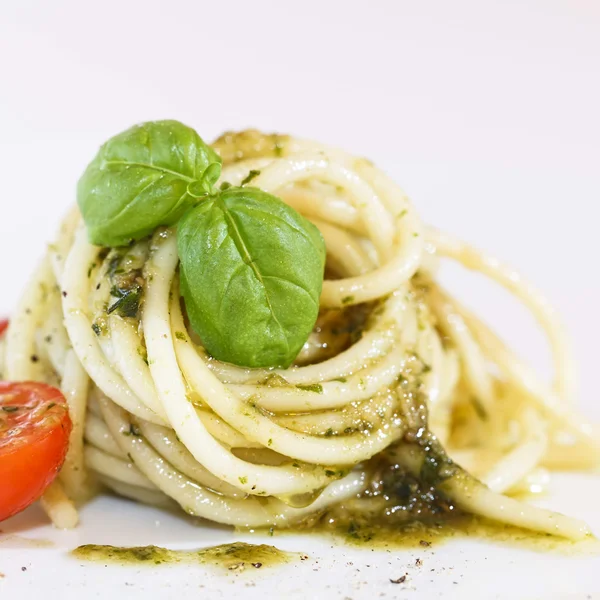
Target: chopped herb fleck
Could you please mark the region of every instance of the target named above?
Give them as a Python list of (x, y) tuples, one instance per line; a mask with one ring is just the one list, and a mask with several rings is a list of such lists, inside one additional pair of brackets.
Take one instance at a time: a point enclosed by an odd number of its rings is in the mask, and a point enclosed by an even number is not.
[(332, 428), (328, 428), (325, 432), (324, 435), (326, 437), (330, 437), (334, 435), (334, 432)]
[(19, 410), (19, 407), (17, 406), (2, 406), (2, 410), (7, 413), (11, 413), (15, 412)]
[(137, 351), (138, 354), (146, 364), (147, 366), (149, 363), (147, 355), (147, 351), (145, 347), (143, 346), (138, 346)]
[(358, 529), (354, 521), (351, 521), (349, 526), (347, 532), (349, 536), (355, 539), (359, 539), (358, 530)]
[(310, 392), (322, 394), (323, 392), (323, 386), (320, 384), (311, 384), (309, 385), (297, 385), (296, 387), (299, 389)]
[(471, 402), (476, 413), (479, 418), (484, 421), (487, 420), (488, 416), (487, 412), (480, 400), (477, 397), (473, 396), (471, 398)]
[(279, 375), (275, 373), (271, 373), (266, 377), (258, 383), (261, 385), (272, 387), (278, 387), (289, 386), (289, 384), (284, 378)]
[(241, 185), (242, 186), (246, 185), (258, 176), (260, 175), (261, 171), (259, 170), (251, 169), (246, 177), (242, 180)]
[(184, 333), (180, 331), (176, 331), (175, 333), (175, 337), (180, 340), (185, 341), (187, 339), (185, 334)]
[(409, 381), (403, 374), (399, 374), (397, 377), (397, 381), (399, 385), (404, 386), (406, 386), (409, 382)]
[(123, 431), (122, 434), (126, 436), (134, 436), (139, 437), (141, 434), (141, 432), (137, 426), (132, 423), (133, 424), (130, 424), (129, 430)]
[(115, 312), (122, 317), (136, 317), (138, 312), (142, 293), (142, 289), (140, 286), (136, 286), (129, 290), (122, 290), (118, 288), (112, 288), (111, 293), (119, 298), (107, 309), (107, 315)]
[(94, 332), (97, 336), (100, 336), (102, 332), (100, 325), (96, 323), (93, 323), (91, 327)]
[(240, 476), (239, 479), (240, 483), (244, 485), (246, 484), (248, 480), (246, 476)]
[(107, 267), (107, 274), (111, 279), (116, 273), (119, 265), (121, 261), (121, 257), (119, 254), (115, 254), (110, 260)]
[(342, 300), (342, 304), (345, 305), (353, 302), (354, 300), (354, 296), (352, 295), (351, 295), (344, 297)]

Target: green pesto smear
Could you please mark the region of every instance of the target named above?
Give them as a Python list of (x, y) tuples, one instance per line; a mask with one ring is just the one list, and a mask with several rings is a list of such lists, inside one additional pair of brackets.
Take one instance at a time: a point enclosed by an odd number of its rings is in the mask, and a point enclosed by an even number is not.
[(399, 474), (393, 464), (386, 464), (385, 459), (379, 459), (371, 484), (365, 493), (371, 495), (369, 504), (351, 500), (332, 507), (324, 514), (308, 520), (286, 531), (293, 533), (310, 533), (317, 532), (334, 537), (349, 545), (369, 549), (397, 550), (437, 546), (448, 541), (470, 538), (486, 542), (536, 551), (550, 551), (562, 554), (600, 554), (600, 542), (591, 535), (582, 541), (575, 541), (546, 533), (529, 530), (465, 513), (443, 494), (444, 477), (458, 477), (449, 471), (453, 466), (435, 453), (435, 446), (431, 446), (429, 460), (421, 466), (419, 477), (415, 478), (407, 473)]
[(72, 551), (71, 555), (80, 560), (127, 565), (146, 565), (150, 566), (182, 564), (215, 566), (232, 571), (241, 571), (248, 568), (252, 570), (271, 567), (289, 563), (296, 560), (304, 560), (308, 557), (302, 554), (283, 551), (273, 546), (262, 544), (258, 545), (241, 542), (237, 542), (196, 550), (172, 550), (152, 545), (135, 547), (119, 547), (107, 545), (83, 545)]
[[(398, 469), (391, 452), (387, 456), (371, 459), (371, 479), (361, 498), (347, 500), (286, 530), (270, 529), (269, 535), (284, 533), (302, 534), (315, 532), (335, 538), (351, 546), (392, 551), (397, 550), (434, 547), (451, 540), (470, 538), (486, 542), (536, 551), (548, 551), (570, 555), (600, 554), (600, 542), (592, 536), (580, 541), (573, 541), (561, 537), (509, 525), (462, 512), (443, 492), (444, 482), (449, 477), (461, 477), (455, 472), (456, 466), (439, 450), (439, 445), (429, 442), (427, 460), (422, 462), (417, 476)], [(465, 481), (466, 492), (470, 483)]]
[(270, 535), (289, 534), (318, 534), (332, 536), (350, 546), (373, 550), (398, 550), (434, 548), (449, 541), (470, 538), (488, 543), (530, 550), (538, 552), (553, 552), (563, 555), (600, 555), (600, 541), (591, 535), (584, 540), (574, 541), (545, 533), (541, 533), (505, 524), (468, 514), (445, 515), (439, 518), (421, 521), (411, 520), (401, 524), (386, 523), (379, 519), (369, 518), (359, 514), (339, 516), (331, 514), (308, 526), (300, 526), (282, 530), (270, 530)]

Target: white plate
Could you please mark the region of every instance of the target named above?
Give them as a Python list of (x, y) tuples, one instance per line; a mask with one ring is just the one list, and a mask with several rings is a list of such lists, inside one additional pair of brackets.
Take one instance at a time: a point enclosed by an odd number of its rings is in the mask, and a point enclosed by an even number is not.
[[(209, 598), (244, 599), (275, 598), (344, 600), (408, 598), (436, 598), (469, 600), (498, 599), (600, 599), (600, 557), (589, 554), (566, 556), (553, 552), (539, 552), (467, 538), (459, 538), (427, 548), (408, 550), (380, 550), (358, 549), (325, 536), (239, 534), (229, 529), (165, 513), (159, 510), (112, 497), (99, 497), (82, 510), (82, 524), (77, 530), (68, 532), (53, 529), (38, 506), (1, 524), (0, 547), (0, 598), (24, 600), (55, 597), (60, 600), (98, 598), (156, 599), (161, 598)], [(203, 566), (181, 566), (133, 567), (83, 562), (69, 556), (69, 552), (79, 545), (88, 543), (124, 546), (153, 544), (174, 549), (200, 548), (233, 541), (273, 544), (280, 549), (308, 554), (308, 560), (258, 570), (250, 568), (241, 573)], [(540, 504), (581, 516), (600, 534), (600, 480), (580, 475), (560, 475), (555, 478), (552, 496), (541, 500)], [(390, 582), (406, 574), (406, 581), (400, 585)]]
[[(514, 263), (542, 289), (563, 314), (582, 368), (581, 403), (588, 417), (599, 419), (598, 358), (600, 287), (598, 275), (599, 121), (600, 4), (592, 1), (477, 2), (472, 0), (414, 2), (333, 0), (209, 2), (118, 0), (89, 3), (71, 0), (0, 2), (0, 272), (0, 314), (8, 313), (61, 217), (74, 200), (75, 182), (101, 142), (137, 121), (172, 117), (191, 124), (208, 140), (223, 130), (250, 126), (316, 138), (372, 158), (408, 191), (424, 219)], [(136, 569), (77, 564), (67, 553), (81, 543), (152, 544), (188, 549), (246, 537), (207, 525), (191, 526), (189, 521), (120, 500), (100, 498), (82, 510), (82, 526), (73, 532), (53, 531), (38, 507), (0, 526), (0, 600), (86, 598), (307, 598), (387, 600), (391, 598), (600, 598), (599, 558), (546, 555), (465, 539), (421, 551), (370, 552), (337, 545), (319, 538), (274, 537), (266, 540), (283, 548), (310, 553), (312, 560), (288, 567), (242, 575), (216, 573), (200, 567)], [(515, 348), (546, 374), (549, 363), (545, 348), (524, 311), (492, 287), (458, 273), (452, 281), (461, 298), (479, 310)], [(586, 520), (600, 533), (600, 482), (589, 477), (567, 476), (553, 480), (554, 495), (543, 502)], [(54, 547), (38, 548), (28, 539), (52, 541)], [(408, 573), (406, 586), (388, 581)]]

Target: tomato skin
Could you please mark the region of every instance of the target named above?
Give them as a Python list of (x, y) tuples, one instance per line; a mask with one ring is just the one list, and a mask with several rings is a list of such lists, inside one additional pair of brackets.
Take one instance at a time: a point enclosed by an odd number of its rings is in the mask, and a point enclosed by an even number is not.
[(9, 322), (7, 319), (0, 319), (0, 338), (4, 334), (7, 328), (8, 328)]
[(69, 436), (72, 426), (65, 398), (59, 390), (45, 384), (30, 382), (11, 383), (7, 382), (0, 382), (0, 473), (0, 522), (21, 511), (39, 498), (56, 477), (64, 461), (68, 447)]

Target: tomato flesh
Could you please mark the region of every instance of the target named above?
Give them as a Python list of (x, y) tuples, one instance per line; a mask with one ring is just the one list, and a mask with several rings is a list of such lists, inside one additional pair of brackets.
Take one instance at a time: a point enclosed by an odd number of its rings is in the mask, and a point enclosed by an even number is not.
[(0, 319), (0, 337), (3, 335), (8, 327), (9, 321), (6, 319)]
[(64, 461), (68, 446), (69, 436), (72, 426), (66, 401), (60, 390), (45, 384), (34, 382), (0, 382), (0, 521), (5, 519), (19, 512), (38, 499), (55, 478)]

